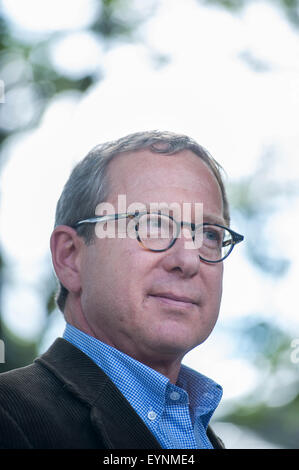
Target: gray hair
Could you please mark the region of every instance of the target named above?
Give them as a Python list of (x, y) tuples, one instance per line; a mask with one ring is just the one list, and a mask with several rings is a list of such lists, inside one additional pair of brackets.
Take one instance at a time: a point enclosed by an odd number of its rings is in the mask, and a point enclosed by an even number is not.
[[(230, 223), (229, 207), (226, 193), (221, 174), (222, 168), (216, 160), (200, 145), (194, 140), (188, 136), (174, 133), (155, 130), (151, 131), (134, 133), (114, 141), (106, 142), (95, 147), (74, 167), (58, 201), (56, 211), (55, 226), (62, 225), (73, 226), (80, 220), (95, 216), (96, 205), (107, 200), (109, 192), (107, 173), (107, 168), (112, 159), (117, 155), (127, 152), (132, 152), (148, 148), (151, 152), (167, 155), (175, 154), (183, 150), (190, 150), (204, 161), (212, 171), (220, 187), (223, 201), (223, 216), (228, 227)], [(94, 226), (90, 224), (84, 224), (76, 229), (79, 236), (83, 237), (86, 244), (92, 243), (94, 238)], [(63, 312), (68, 291), (60, 282), (59, 290), (56, 299), (58, 307)]]

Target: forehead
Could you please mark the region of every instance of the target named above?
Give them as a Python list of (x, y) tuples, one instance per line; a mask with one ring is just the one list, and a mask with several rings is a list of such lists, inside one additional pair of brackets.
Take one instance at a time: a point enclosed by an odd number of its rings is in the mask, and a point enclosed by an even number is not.
[(128, 203), (139, 202), (146, 204), (157, 202), (176, 202), (180, 204), (187, 202), (189, 203), (202, 202), (209, 211), (216, 212), (218, 216), (222, 214), (222, 197), (220, 188), (215, 176), (212, 171), (202, 159), (188, 149), (172, 155), (167, 155), (154, 153), (147, 149), (139, 151), (117, 155), (110, 163), (107, 172), (109, 183), (109, 201), (115, 202), (119, 194), (125, 194)]

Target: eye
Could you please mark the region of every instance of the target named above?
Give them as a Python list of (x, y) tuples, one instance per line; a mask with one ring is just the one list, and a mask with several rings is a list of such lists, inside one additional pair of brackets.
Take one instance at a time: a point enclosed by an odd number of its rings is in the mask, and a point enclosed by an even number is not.
[(207, 239), (214, 241), (212, 240), (218, 240), (218, 235), (215, 231), (211, 230), (206, 230), (208, 231), (204, 232)]
[(212, 245), (217, 245), (217, 246), (221, 244), (223, 238), (222, 235), (221, 230), (216, 229), (209, 227), (208, 227), (204, 229), (204, 242), (210, 243)]

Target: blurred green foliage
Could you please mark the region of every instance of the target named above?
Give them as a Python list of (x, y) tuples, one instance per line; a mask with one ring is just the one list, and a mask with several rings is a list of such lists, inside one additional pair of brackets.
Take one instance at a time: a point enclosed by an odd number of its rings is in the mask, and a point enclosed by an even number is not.
[[(102, 78), (103, 70), (77, 78), (72, 78), (57, 71), (51, 59), (50, 49), (51, 45), (61, 33), (50, 32), (37, 40), (34, 36), (26, 35), (21, 38), (7, 18), (0, 12), (0, 62), (1, 78), (5, 83), (5, 94), (13, 96), (4, 106), (0, 107), (0, 145), (4, 148), (3, 144), (12, 136), (37, 126), (51, 99), (63, 91), (72, 90), (83, 93)], [(250, 359), (259, 369), (267, 371), (264, 382), (253, 394), (237, 404), (225, 417), (227, 421), (246, 426), (254, 430), (268, 440), (289, 448), (299, 448), (299, 427), (297, 417), (299, 413), (299, 393), (294, 393), (288, 402), (280, 406), (269, 406), (266, 399), (262, 400), (262, 390), (279, 371), (287, 371), (293, 378), (292, 387), (299, 389), (298, 371), (289, 359), (291, 338), (285, 333), (265, 321), (261, 321), (257, 315), (251, 320), (233, 326), (235, 337), (239, 338), (238, 349), (239, 353)], [(261, 156), (261, 167), (242, 181), (233, 182), (228, 189), (234, 212), (246, 223), (246, 244), (249, 258), (254, 265), (269, 275), (282, 276), (287, 272), (290, 260), (268, 252), (268, 243), (267, 236), (263, 231), (266, 222), (279, 205), (278, 195), (293, 196), (297, 189), (293, 182), (283, 182), (283, 187), (277, 187), (277, 183), (271, 182), (264, 184), (268, 156)], [(134, 2), (130, 0), (99, 0), (102, 6), (87, 29), (97, 36), (99, 42), (107, 49), (116, 42), (134, 41), (138, 40), (138, 28), (154, 10), (154, 5), (142, 13), (134, 8)], [(0, 339), (5, 338), (5, 363), (0, 365), (0, 371), (13, 369), (30, 363), (37, 356), (43, 333), (33, 342), (25, 341), (9, 330), (2, 320), (0, 310)], [(299, 27), (299, 0), (268, 0), (279, 8), (295, 29)], [(223, 8), (237, 15), (251, 0), (197, 0), (200, 5)], [(44, 291), (45, 309), (50, 317), (55, 310), (55, 297), (56, 284), (51, 273)], [(5, 274), (5, 253), (0, 251), (0, 300), (1, 298), (1, 287)], [(32, 113), (24, 113), (23, 107), (26, 95), (34, 107)], [(273, 385), (273, 393), (280, 394), (284, 385), (278, 382), (276, 389)], [(4, 162), (5, 152), (0, 152), (0, 169)], [(274, 155), (270, 151), (270, 159)]]
[(225, 418), (228, 422), (248, 428), (260, 435), (267, 441), (286, 448), (295, 449), (299, 448), (299, 429), (298, 422), (299, 400), (299, 364), (294, 364), (291, 359), (291, 341), (290, 336), (274, 325), (262, 319), (257, 315), (243, 319), (239, 324), (232, 326), (231, 331), (237, 337), (236, 346), (238, 353), (238, 357), (245, 357), (251, 361), (261, 373), (260, 382), (253, 392), (247, 396), (233, 407), (232, 411), (228, 412)]

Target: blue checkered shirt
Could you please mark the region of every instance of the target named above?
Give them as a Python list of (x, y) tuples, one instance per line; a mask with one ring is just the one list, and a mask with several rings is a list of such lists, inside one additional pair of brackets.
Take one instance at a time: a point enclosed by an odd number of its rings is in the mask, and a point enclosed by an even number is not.
[(114, 348), (82, 332), (71, 325), (67, 323), (63, 337), (88, 356), (99, 366), (114, 383), (138, 414), (163, 448), (168, 449), (209, 449), (213, 448), (207, 436), (206, 431), (209, 422), (222, 397), (222, 387), (203, 375), (182, 364), (176, 385), (172, 384), (167, 377)]

